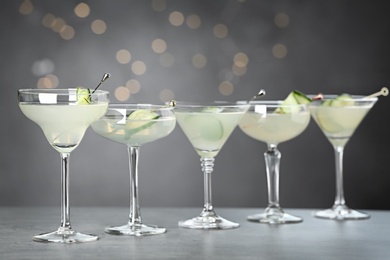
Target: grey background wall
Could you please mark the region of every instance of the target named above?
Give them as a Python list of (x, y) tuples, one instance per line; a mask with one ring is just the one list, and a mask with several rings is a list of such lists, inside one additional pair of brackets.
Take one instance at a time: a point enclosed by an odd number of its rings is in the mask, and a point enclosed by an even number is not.
[[(58, 154), (48, 144), (39, 128), (21, 114), (16, 101), (16, 90), (20, 88), (95, 86), (104, 72), (110, 72), (112, 77), (103, 87), (111, 92), (111, 102), (161, 103), (172, 98), (179, 100), (240, 100), (249, 98), (261, 88), (267, 90), (267, 99), (283, 99), (291, 90), (298, 89), (306, 93), (332, 93), (371, 94), (390, 82), (390, 27), (389, 4), (385, 1), (335, 1), (290, 0), (256, 1), (252, 0), (202, 1), (86, 1), (80, 6), (81, 1), (21, 1), (5, 0), (0, 3), (1, 126), (0, 179), (0, 206), (31, 206), (60, 205), (60, 160)], [(140, 198), (142, 206), (203, 206), (203, 178), (198, 157), (178, 126), (170, 136), (141, 147), (140, 168)], [(347, 146), (345, 152), (345, 190), (347, 202), (351, 207), (367, 209), (390, 209), (389, 143), (389, 118), (390, 98), (381, 98), (368, 115)], [(332, 147), (312, 120), (306, 131), (298, 137), (279, 146), (282, 153), (280, 195), (282, 207), (322, 208), (332, 205), (335, 191), (334, 156)], [(80, 145), (71, 155), (70, 199), (72, 206), (127, 206), (129, 194), (127, 155), (125, 147), (101, 138), (89, 129)], [(254, 207), (265, 207), (267, 203), (266, 175), (263, 156), (266, 146), (249, 138), (237, 128), (216, 159), (215, 171), (213, 175), (213, 198), (215, 206)], [(245, 59), (233, 60), (237, 53)], [(82, 12), (90, 10), (86, 17)]]

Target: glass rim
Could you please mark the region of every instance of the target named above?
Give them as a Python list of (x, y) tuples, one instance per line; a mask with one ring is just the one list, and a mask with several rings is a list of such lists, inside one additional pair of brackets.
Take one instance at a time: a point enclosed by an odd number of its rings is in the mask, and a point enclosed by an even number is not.
[(291, 106), (298, 107), (304, 107), (308, 105), (309, 104), (289, 104), (283, 105), (281, 104), (285, 101), (281, 100), (256, 100), (252, 101), (249, 101), (248, 104), (252, 105), (250, 106), (262, 105), (270, 107), (293, 107)]
[[(174, 100), (175, 104), (174, 107), (190, 108), (191, 107), (211, 107), (209, 106), (218, 107), (239, 107), (248, 105), (250, 104), (246, 101), (217, 101), (219, 100), (213, 101), (198, 102), (196, 101), (178, 101)], [(170, 101), (166, 103), (173, 102), (171, 101)]]
[[(347, 94), (355, 101), (366, 101), (364, 102), (371, 101), (377, 101), (378, 99), (378, 97), (370, 97), (363, 95), (351, 95)], [(331, 100), (343, 94), (323, 94), (323, 99), (317, 101)], [(310, 94), (306, 96), (310, 98), (317, 96), (318, 95)]]
[(112, 109), (127, 109), (131, 110), (138, 109), (143, 109), (143, 108), (147, 109), (149, 108), (161, 110), (172, 110), (174, 107), (163, 105), (165, 104), (159, 104), (141, 103), (110, 103), (108, 106), (107, 110)]
[[(18, 89), (18, 94), (29, 94), (29, 95), (33, 94), (37, 94), (44, 93), (60, 95), (61, 96), (74, 95), (73, 93), (69, 93), (69, 90), (75, 90), (78, 88), (73, 88), (59, 89), (55, 88), (51, 89), (34, 89), (30, 88), (32, 89)], [(102, 95), (109, 94), (109, 91), (103, 90), (99, 90), (99, 89), (92, 93), (91, 91), (91, 95)]]

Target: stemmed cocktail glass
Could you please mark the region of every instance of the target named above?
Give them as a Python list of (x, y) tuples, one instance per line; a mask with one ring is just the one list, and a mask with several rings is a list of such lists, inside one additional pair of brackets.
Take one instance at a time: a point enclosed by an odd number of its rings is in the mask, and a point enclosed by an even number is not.
[(332, 208), (316, 212), (314, 216), (321, 218), (341, 220), (354, 219), (364, 219), (369, 218), (369, 214), (350, 209), (345, 202), (343, 186), (343, 155), (345, 146), (363, 119), (377, 101), (377, 97), (351, 96), (347, 96), (325, 95), (323, 100), (312, 101), (309, 106), (310, 112), (312, 116), (333, 147), (335, 152), (336, 176), (336, 197)]
[(139, 104), (111, 104), (108, 109), (106, 114), (92, 125), (93, 130), (100, 135), (110, 140), (126, 145), (128, 150), (130, 174), (130, 213), (128, 223), (124, 225), (106, 227), (104, 232), (115, 235), (125, 235), (136, 236), (151, 235), (165, 233), (166, 229), (162, 227), (152, 226), (146, 225), (142, 223), (139, 201), (138, 190), (138, 164), (139, 152), (141, 145), (165, 137), (174, 129), (176, 122), (172, 107), (166, 107), (157, 105)]
[(310, 114), (306, 105), (301, 104), (287, 105), (283, 105), (281, 101), (250, 101), (251, 106), (238, 125), (244, 133), (255, 139), (266, 143), (268, 148), (264, 154), (266, 166), (268, 189), (268, 200), (269, 204), (264, 213), (260, 214), (251, 215), (247, 217), (249, 221), (272, 224), (295, 223), (301, 222), (302, 218), (285, 213), (279, 203), (279, 169), (281, 154), (277, 148), (278, 144), (294, 138), (303, 132), (309, 124), (310, 118)]
[(211, 186), (211, 174), (213, 170), (214, 162), (214, 158), (218, 153), (237, 125), (243, 115), (250, 106), (247, 104), (242, 104), (222, 102), (199, 103), (183, 102), (176, 102), (174, 111), (177, 120), (181, 128), (193, 146), (195, 150), (201, 158), (201, 164), (204, 175), (204, 208), (200, 215), (194, 218), (179, 222), (179, 227), (198, 229), (224, 229), (237, 228), (239, 224), (227, 220), (221, 217), (216, 214), (212, 205)]
[(55, 231), (34, 236), (33, 240), (41, 242), (57, 242), (64, 243), (93, 241), (98, 239), (99, 236), (79, 233), (73, 230), (70, 221), (69, 192), (69, 161), (70, 153), (78, 146), (90, 124), (103, 116), (108, 106), (108, 92), (95, 89), (94, 93), (84, 94), (79, 94), (76, 89), (20, 89), (18, 92), (18, 98), (19, 106), (24, 115), (39, 125), (43, 131), (48, 141), (52, 147), (60, 153), (61, 159), (61, 223), (59, 228)]

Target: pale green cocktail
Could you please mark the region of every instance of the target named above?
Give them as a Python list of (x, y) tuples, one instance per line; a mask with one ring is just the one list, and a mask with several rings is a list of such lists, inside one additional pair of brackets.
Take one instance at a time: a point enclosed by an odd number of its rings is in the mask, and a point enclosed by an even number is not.
[(204, 205), (203, 210), (199, 216), (179, 222), (180, 227), (196, 229), (229, 229), (238, 227), (240, 224), (232, 222), (221, 217), (216, 214), (212, 205), (211, 192), (211, 174), (213, 170), (214, 162), (215, 158), (250, 105), (246, 103), (237, 104), (239, 103), (216, 102), (204, 103), (176, 102), (174, 112), (181, 128), (198, 154), (201, 158), (201, 164), (204, 175)]
[[(116, 109), (110, 108), (111, 117), (108, 113), (107, 115), (96, 122), (92, 126), (93, 130), (101, 136), (116, 142), (131, 146), (140, 146), (146, 143), (159, 139), (168, 135), (172, 131), (175, 126), (176, 121), (174, 116), (164, 117), (153, 119), (134, 119), (124, 118), (130, 114), (126, 114), (126, 109), (123, 110), (123, 115), (121, 109)], [(123, 118), (122, 120), (118, 120), (118, 116)], [(117, 116), (113, 115), (117, 113)]]
[(98, 239), (97, 235), (85, 234), (74, 231), (71, 225), (70, 220), (69, 191), (69, 162), (70, 154), (79, 144), (83, 137), (85, 132), (89, 125), (100, 117), (104, 115), (109, 103), (107, 91), (97, 90), (91, 93), (89, 89), (20, 89), (18, 92), (18, 103), (21, 110), (25, 116), (40, 126), (51, 146), (59, 152), (61, 157), (61, 222), (60, 226), (56, 231), (40, 234), (33, 237), (34, 241), (42, 242), (75, 243), (93, 241)]
[(105, 227), (105, 232), (109, 234), (116, 235), (141, 236), (161, 234), (166, 232), (166, 228), (143, 224), (139, 205), (138, 184), (138, 159), (140, 146), (164, 137), (172, 132), (176, 124), (176, 120), (171, 107), (157, 105), (139, 104), (111, 104), (105, 115), (93, 124), (92, 127), (95, 132), (105, 138), (126, 145), (128, 150), (130, 174), (130, 212), (128, 221), (125, 225)]
[(352, 96), (344, 94), (345, 95), (325, 95), (323, 100), (312, 101), (309, 105), (310, 113), (317, 124), (332, 145), (335, 151), (336, 173), (336, 197), (332, 208), (316, 212), (314, 216), (321, 218), (342, 220), (355, 219), (365, 219), (370, 218), (368, 214), (351, 209), (345, 203), (343, 183), (343, 155), (345, 146), (353, 134), (364, 118), (377, 101), (377, 97)]
[(370, 102), (360, 106), (345, 106), (341, 107), (335, 106), (316, 106), (314, 105), (310, 106), (311, 113), (313, 118), (333, 146), (345, 146), (356, 129), (361, 122), (374, 104)]
[(290, 114), (272, 113), (256, 113), (252, 111), (248, 111), (241, 120), (239, 124), (242, 131), (249, 136), (257, 140), (264, 142), (268, 144), (278, 144), (292, 139), (300, 134), (304, 131), (308, 124), (310, 120), (310, 113), (307, 111), (301, 111), (297, 113)]
[[(239, 124), (240, 129), (246, 134), (256, 140), (263, 142), (267, 144), (267, 150), (264, 154), (266, 164), (266, 168), (268, 187), (268, 205), (264, 213), (247, 216), (248, 221), (272, 224), (297, 223), (302, 221), (302, 218), (285, 213), (279, 203), (279, 170), (281, 154), (277, 148), (279, 144), (294, 138), (301, 134), (306, 128), (310, 121), (310, 114), (307, 109), (307, 105), (297, 103), (287, 104), (287, 102), (277, 101), (253, 101), (250, 108), (241, 120)], [(304, 102), (311, 102), (308, 99)]]
[(26, 103), (19, 103), (19, 106), (24, 115), (39, 125), (43, 131), (49, 143), (59, 152), (70, 152), (76, 148), (84, 136), (86, 130), (91, 123), (103, 116), (108, 106), (108, 102), (85, 105), (62, 105), (40, 104), (33, 104), (25, 102)]
[(202, 112), (186, 112), (176, 111), (175, 114), (179, 124), (196, 151), (201, 157), (215, 157), (218, 153), (237, 125), (238, 122), (242, 116), (242, 112), (227, 112), (209, 109)]

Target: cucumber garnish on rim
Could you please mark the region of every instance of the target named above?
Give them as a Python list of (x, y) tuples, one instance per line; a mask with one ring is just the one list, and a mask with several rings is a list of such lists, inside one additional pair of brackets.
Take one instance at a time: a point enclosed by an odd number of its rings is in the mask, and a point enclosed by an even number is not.
[(306, 104), (310, 103), (312, 100), (306, 96), (306, 95), (301, 92), (297, 90), (293, 90), (287, 97), (280, 105), (275, 111), (275, 113), (279, 113), (283, 114), (290, 113), (295, 113), (300, 111), (302, 109), (298, 106), (294, 105)]
[(338, 107), (345, 106), (351, 106), (355, 103), (352, 97), (348, 94), (342, 94), (338, 96), (331, 102), (330, 106)]
[(85, 89), (81, 87), (77, 87), (76, 92), (76, 96), (77, 104), (86, 105), (86, 104), (90, 104), (92, 101), (92, 97), (91, 95), (100, 87), (103, 82), (107, 80), (110, 76), (110, 74), (109, 73), (105, 73), (99, 83), (96, 88), (92, 91), (88, 88)]
[(76, 92), (77, 104), (84, 105), (90, 104), (92, 101), (91, 92), (89, 88), (85, 89), (81, 87), (77, 87)]

